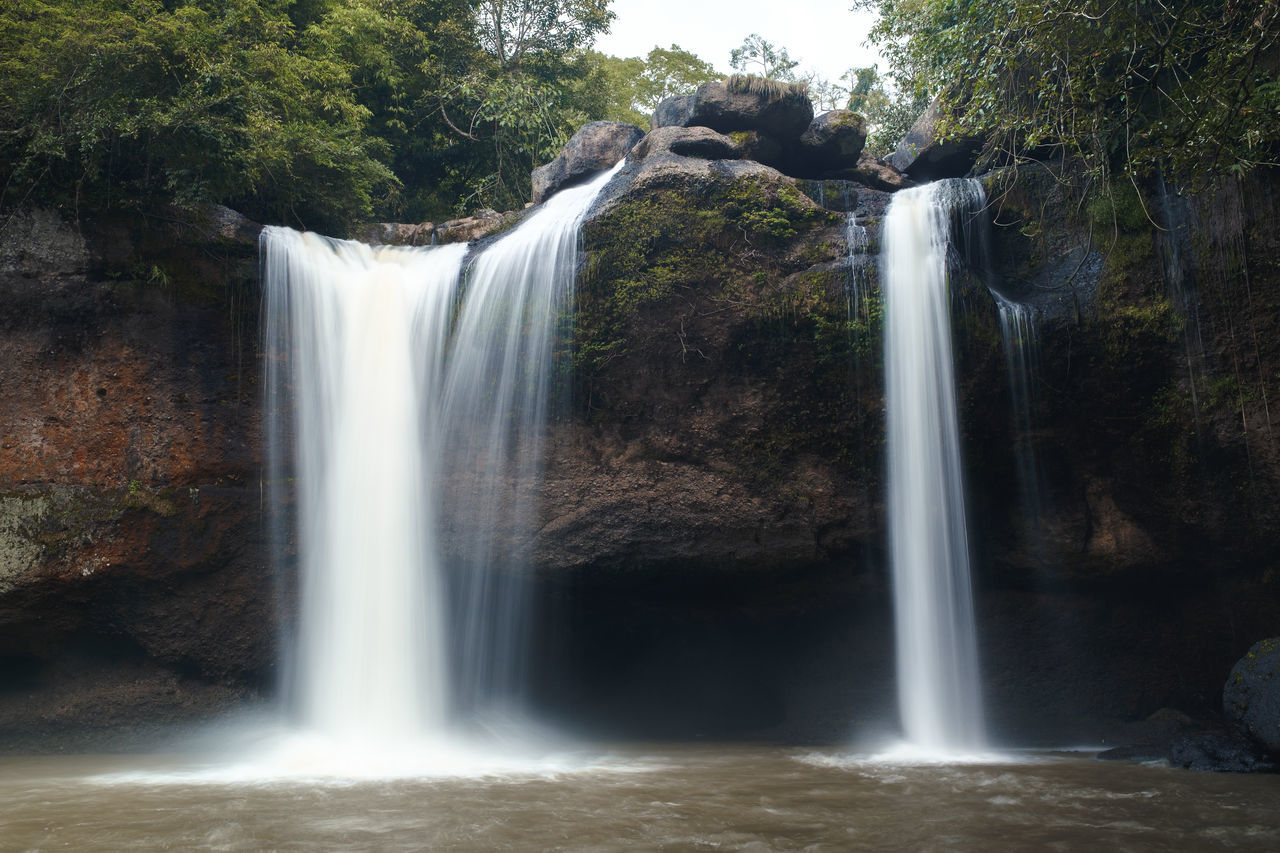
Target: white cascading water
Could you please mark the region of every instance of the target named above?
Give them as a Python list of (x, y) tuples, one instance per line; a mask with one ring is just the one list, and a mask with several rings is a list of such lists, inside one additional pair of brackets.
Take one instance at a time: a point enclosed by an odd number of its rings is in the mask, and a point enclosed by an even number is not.
[(444, 418), (441, 427), (449, 439), (443, 498), (447, 544), (455, 589), (453, 630), (456, 703), (469, 717), (519, 714), (526, 676), (527, 618), (523, 571), (532, 545), (533, 499), (541, 461), (541, 444), (552, 387), (552, 350), (557, 324), (569, 322), (581, 224), (593, 200), (622, 163), (584, 184), (559, 191), (525, 223), (480, 254), (468, 274), (464, 299), (459, 312), (440, 409)]
[[(439, 397), (443, 384), (443, 357), (465, 244), (430, 250), (380, 248), (270, 227), (262, 235), (269, 363), (281, 372), (268, 386), (292, 398), (292, 476), (296, 485), (299, 607), (291, 692), (303, 728), (342, 745), (389, 749), (445, 727), (448, 695), (444, 637), (445, 601), (431, 490), (438, 440), (421, 403)], [(268, 408), (284, 417), (283, 399)], [(281, 429), (273, 429), (277, 442), (286, 440)], [(272, 447), (277, 458), (288, 451)]]
[(845, 235), (850, 273), (851, 286), (849, 294), (849, 320), (866, 316), (866, 277), (861, 263), (869, 241), (867, 229), (858, 223), (853, 211), (846, 213)]
[[(299, 602), (290, 691), (310, 754), (330, 750), (338, 763), (321, 772), (346, 774), (345, 758), (359, 756), (354, 775), (434, 771), (415, 764), (425, 747), (446, 742), (459, 718), (500, 700), (508, 707), (518, 702), (523, 670), (525, 602), (508, 578), (518, 577), (532, 541), (531, 500), (547, 408), (556, 324), (571, 301), (580, 223), (612, 171), (562, 192), (477, 258), (463, 286), (458, 283), (467, 245), (426, 249), (376, 248), (275, 227), (262, 235), (272, 503), (295, 492)], [(276, 542), (288, 536), (286, 520)]]
[(948, 255), (953, 212), (980, 210), (984, 203), (980, 184), (974, 181), (944, 181), (895, 193), (883, 225), (883, 255), (890, 554), (894, 591), (900, 714), (906, 740), (913, 749), (936, 755), (971, 753), (982, 748), (985, 739), (979, 680), (955, 389), (948, 282)]

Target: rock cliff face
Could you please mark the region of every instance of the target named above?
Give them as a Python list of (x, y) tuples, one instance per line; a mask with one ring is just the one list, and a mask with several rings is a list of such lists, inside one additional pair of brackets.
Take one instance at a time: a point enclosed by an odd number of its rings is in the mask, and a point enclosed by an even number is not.
[(177, 230), (111, 224), (74, 229), (51, 212), (9, 214), (0, 255), (0, 388), (0, 657), (5, 663), (0, 695), (0, 737), (36, 737), (71, 727), (110, 729), (125, 722), (179, 720), (237, 700), (271, 667), (272, 623), (274, 588), (261, 544), (258, 497), (259, 459), (255, 350), (256, 296), (252, 250), (203, 236), (183, 249)]
[[(542, 626), (535, 640), (540, 705), (602, 731), (652, 735), (744, 734), (811, 739), (892, 726), (891, 632), (884, 550), (880, 298), (875, 284), (880, 222), (891, 195), (846, 181), (802, 182), (745, 159), (739, 141), (697, 128), (664, 128), (635, 149), (585, 224), (572, 366), (573, 400), (550, 432), (541, 504), (532, 583)], [(1168, 706), (1209, 715), (1231, 663), (1258, 638), (1272, 635), (1280, 601), (1280, 450), (1268, 414), (1280, 391), (1280, 283), (1275, 175), (1182, 196), (1167, 187), (1157, 209), (1117, 193), (1073, 212), (1054, 176), (1029, 169), (988, 178), (994, 224), (991, 259), (955, 281), (954, 307), (986, 693), (997, 732), (1052, 739), (1099, 735)], [(269, 686), (277, 627), (284, 615), (261, 524), (257, 312), (252, 248), (178, 227), (111, 223), (73, 228), (49, 213), (11, 216), (0, 260), (0, 296), (8, 305), (0, 330), (0, 657), (0, 738), (23, 740), (67, 728), (174, 719), (242, 700)], [(1041, 469), (1038, 516), (1028, 518), (1013, 463), (1014, 423), (990, 284), (1044, 312), (1031, 442)], [(865, 233), (850, 253), (848, 210)]]

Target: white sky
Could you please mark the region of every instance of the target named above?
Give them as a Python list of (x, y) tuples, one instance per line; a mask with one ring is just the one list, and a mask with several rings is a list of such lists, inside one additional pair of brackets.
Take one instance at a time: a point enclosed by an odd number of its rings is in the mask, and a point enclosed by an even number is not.
[(815, 71), (834, 83), (849, 68), (879, 63), (881, 74), (889, 70), (872, 47), (864, 46), (866, 35), (875, 18), (874, 13), (848, 11), (852, 0), (613, 0), (611, 7), (616, 14), (611, 33), (596, 40), (595, 50), (619, 57), (644, 56), (655, 46), (669, 47), (673, 42), (725, 72), (730, 71), (729, 55), (749, 34), (758, 33), (775, 46), (787, 48), (792, 59), (801, 61), (796, 71)]

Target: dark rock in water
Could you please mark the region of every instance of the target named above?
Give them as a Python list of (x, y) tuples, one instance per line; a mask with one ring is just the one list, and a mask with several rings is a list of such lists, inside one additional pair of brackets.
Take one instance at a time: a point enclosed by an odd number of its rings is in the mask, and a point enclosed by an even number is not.
[(420, 224), (384, 222), (385, 223), (374, 223), (359, 229), (355, 235), (357, 239), (372, 245), (420, 246), (431, 245), (436, 226), (429, 222)]
[[(500, 227), (505, 220), (504, 215), (490, 209), (477, 210), (472, 216), (447, 221), (436, 226), (431, 234), (424, 240), (410, 245), (428, 245), (433, 242), (443, 244), (473, 241)], [(507, 216), (518, 216), (518, 212)]]
[(1241, 735), (1234, 733), (1209, 732), (1183, 736), (1175, 740), (1170, 748), (1169, 759), (1173, 766), (1200, 771), (1223, 772), (1262, 772), (1274, 770), (1276, 766), (1266, 758), (1254, 744)]
[(1270, 753), (1280, 755), (1280, 638), (1269, 638), (1256, 643), (1233, 667), (1223, 690), (1223, 706), (1226, 717), (1244, 734), (1251, 738)]
[(847, 180), (808, 180), (802, 179), (796, 181), (797, 188), (822, 208), (836, 212), (848, 213), (856, 210), (860, 190), (865, 188), (855, 182)]
[(972, 170), (982, 147), (982, 139), (974, 137), (942, 138), (937, 125), (944, 119), (936, 99), (913, 125), (889, 159), (891, 165), (914, 180), (926, 181), (965, 176)]
[(812, 105), (801, 86), (754, 78), (732, 78), (731, 80), (707, 83), (699, 87), (694, 95), (669, 98), (660, 103), (651, 120), (654, 129), (669, 126), (705, 126), (724, 133), (736, 131), (757, 131), (783, 141), (797, 140), (804, 132), (813, 118)]
[(799, 177), (827, 177), (858, 166), (859, 158), (865, 146), (867, 131), (865, 117), (848, 110), (833, 110), (814, 118), (789, 153), (789, 173)]
[(1175, 709), (1161, 708), (1142, 721), (1129, 722), (1124, 725), (1120, 737), (1131, 742), (1126, 745), (1104, 751), (1096, 756), (1099, 760), (1122, 760), (1147, 761), (1168, 759), (1174, 742), (1190, 734), (1203, 731), (1193, 718)]
[(914, 184), (890, 165), (879, 160), (864, 150), (859, 157), (855, 167), (841, 170), (833, 176), (801, 183), (812, 183), (816, 185), (834, 183), (847, 183), (884, 192), (894, 192)]
[(624, 157), (645, 134), (643, 130), (626, 122), (599, 121), (586, 124), (572, 137), (553, 161), (535, 169), (532, 174), (532, 201), (540, 203), (563, 187), (579, 182), (594, 174), (611, 167)]
[(668, 151), (676, 155), (709, 160), (732, 159), (743, 159), (743, 150), (731, 138), (705, 127), (672, 127), (661, 127), (650, 133), (635, 146), (628, 156), (628, 160), (633, 162), (642, 160), (657, 152)]
[(1159, 761), (1168, 759), (1169, 751), (1167, 745), (1153, 744), (1136, 744), (1109, 749), (1099, 753), (1095, 756), (1097, 760), (1112, 761)]

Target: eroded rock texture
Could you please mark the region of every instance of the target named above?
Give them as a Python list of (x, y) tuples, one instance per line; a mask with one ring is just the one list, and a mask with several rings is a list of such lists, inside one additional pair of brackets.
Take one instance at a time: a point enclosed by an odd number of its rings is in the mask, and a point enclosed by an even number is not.
[(77, 230), (49, 211), (9, 215), (0, 252), (0, 472), (0, 658), (7, 662), (0, 688), (0, 737), (37, 737), (69, 726), (88, 729), (201, 715), (241, 699), (272, 665), (274, 586), (263, 555), (260, 530), (256, 313), (252, 247), (236, 241), (238, 228), (184, 228), (197, 247), (178, 248), (176, 233), (144, 233), (112, 223)]

